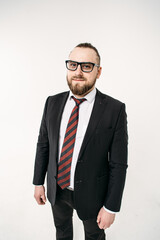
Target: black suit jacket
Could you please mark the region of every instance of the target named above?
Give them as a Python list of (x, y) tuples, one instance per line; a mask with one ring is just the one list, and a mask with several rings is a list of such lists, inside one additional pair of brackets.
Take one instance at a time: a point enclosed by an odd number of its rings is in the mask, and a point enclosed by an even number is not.
[[(127, 165), (127, 143), (128, 139), (127, 134), (127, 123), (125, 109), (125, 104), (104, 94), (97, 90), (96, 97), (88, 127), (80, 150), (75, 172), (74, 187), (74, 193), (75, 207), (80, 218), (83, 220), (96, 217), (100, 209), (103, 205), (108, 209), (119, 212), (125, 180)], [(55, 201), (57, 185), (57, 174), (58, 152), (59, 134), (61, 118), (66, 101), (69, 95), (69, 92), (65, 92), (47, 98), (45, 106), (39, 134), (36, 154), (34, 174), (33, 184), (38, 185), (44, 184), (45, 176), (47, 172), (47, 196), (51, 204), (54, 205)]]

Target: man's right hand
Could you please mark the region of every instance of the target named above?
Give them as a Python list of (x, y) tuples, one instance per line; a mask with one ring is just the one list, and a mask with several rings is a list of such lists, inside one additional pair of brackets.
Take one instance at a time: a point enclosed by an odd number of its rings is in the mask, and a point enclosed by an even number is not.
[(35, 186), (35, 189), (34, 196), (36, 200), (39, 205), (44, 205), (46, 203), (45, 188), (44, 186)]

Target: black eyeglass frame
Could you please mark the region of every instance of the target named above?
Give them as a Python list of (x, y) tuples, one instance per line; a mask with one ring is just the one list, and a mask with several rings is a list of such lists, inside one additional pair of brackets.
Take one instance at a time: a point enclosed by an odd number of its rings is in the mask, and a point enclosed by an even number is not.
[[(71, 71), (76, 71), (79, 65), (80, 65), (82, 71), (88, 73), (93, 71), (94, 66), (99, 67), (100, 67), (100, 65), (90, 62), (78, 62), (70, 60), (66, 60), (65, 62), (66, 64), (66, 68)], [(84, 71), (82, 68), (82, 64), (92, 64), (92, 70), (90, 71)], [(68, 68), (67, 63), (70, 62), (77, 63), (77, 65), (76, 69), (73, 70)]]

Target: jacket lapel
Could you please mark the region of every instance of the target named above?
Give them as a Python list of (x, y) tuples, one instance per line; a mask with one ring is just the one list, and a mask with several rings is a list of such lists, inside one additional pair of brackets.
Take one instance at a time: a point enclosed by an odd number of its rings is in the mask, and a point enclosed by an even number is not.
[(103, 113), (104, 109), (106, 106), (106, 98), (101, 92), (97, 90), (95, 101), (91, 115), (90, 119), (83, 142), (80, 150), (78, 159), (80, 159), (85, 149), (88, 142), (92, 136), (92, 135), (95, 131), (97, 125), (100, 120)]
[(55, 149), (55, 155), (56, 159), (58, 159), (59, 141), (59, 136), (60, 126), (62, 115), (64, 108), (66, 102), (69, 95), (69, 92), (65, 92), (65, 93), (59, 95), (55, 100), (54, 105), (53, 103), (52, 108), (50, 122), (50, 132), (52, 136), (54, 149)]

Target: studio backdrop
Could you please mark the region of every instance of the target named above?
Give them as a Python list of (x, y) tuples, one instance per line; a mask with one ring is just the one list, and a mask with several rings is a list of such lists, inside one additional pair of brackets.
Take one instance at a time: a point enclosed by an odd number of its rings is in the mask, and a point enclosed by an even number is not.
[[(13, 0), (0, 0), (0, 111), (0, 181), (1, 185), (0, 190), (0, 240), (16, 240), (55, 239), (55, 231), (49, 202), (44, 206), (38, 206), (34, 198), (34, 187), (32, 183), (35, 154), (38, 135), (44, 104), (47, 97), (67, 90), (65, 61), (73, 47), (82, 42), (90, 42), (98, 49), (101, 56), (102, 74), (96, 86), (100, 91), (113, 97), (125, 103), (128, 117), (129, 145), (129, 165), (121, 210), (116, 216), (115, 223), (106, 231), (109, 240), (160, 240), (160, 179), (159, 175), (160, 163), (159, 143), (160, 127), (160, 99), (159, 95), (160, 81), (160, 2), (155, 0), (112, 0), (87, 1), (59, 0)], [(74, 217), (74, 235), (76, 240), (83, 240), (83, 227), (75, 212)]]

